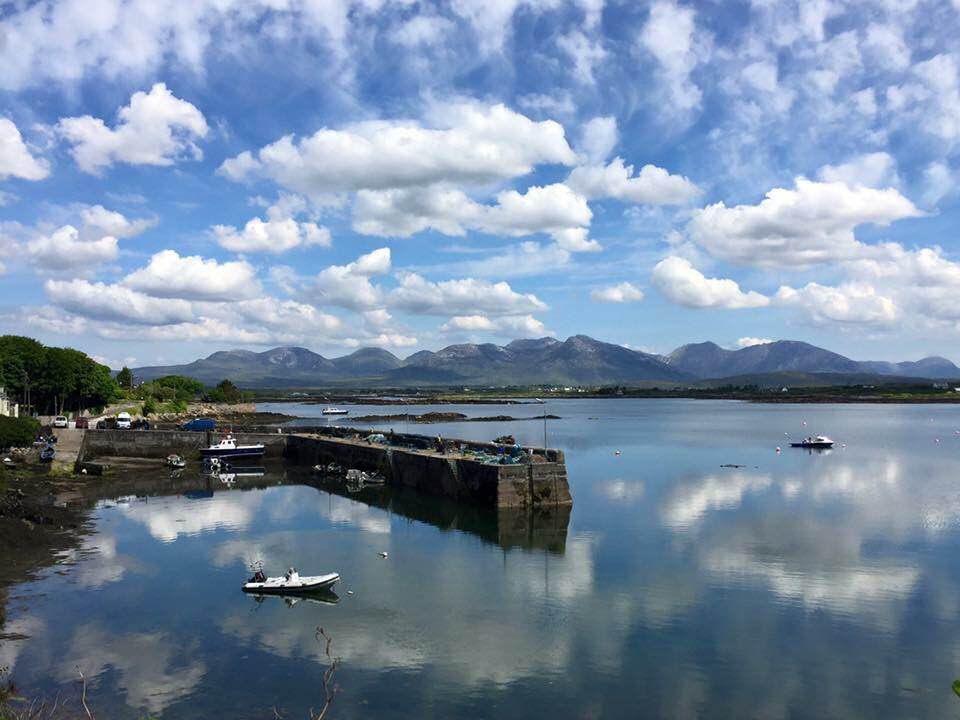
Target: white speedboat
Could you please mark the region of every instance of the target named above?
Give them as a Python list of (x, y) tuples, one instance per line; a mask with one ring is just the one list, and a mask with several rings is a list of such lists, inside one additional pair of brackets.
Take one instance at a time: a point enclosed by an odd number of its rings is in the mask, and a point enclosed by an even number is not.
[(340, 578), (339, 573), (332, 573), (316, 576), (300, 576), (296, 569), (290, 568), (283, 576), (275, 577), (266, 577), (262, 571), (258, 570), (254, 576), (242, 586), (243, 591), (258, 594), (292, 594), (308, 592), (331, 588)]
[(328, 406), (322, 410), (322, 415), (345, 415), (349, 413), (349, 410), (340, 409), (332, 406)]
[(833, 447), (834, 441), (825, 436), (817, 436), (813, 437), (808, 437), (796, 442), (790, 442), (791, 447), (810, 448), (824, 449)]
[(206, 458), (249, 457), (259, 457), (264, 455), (265, 447), (262, 443), (243, 445), (238, 444), (233, 436), (229, 434), (218, 443), (205, 448), (200, 448), (201, 455)]

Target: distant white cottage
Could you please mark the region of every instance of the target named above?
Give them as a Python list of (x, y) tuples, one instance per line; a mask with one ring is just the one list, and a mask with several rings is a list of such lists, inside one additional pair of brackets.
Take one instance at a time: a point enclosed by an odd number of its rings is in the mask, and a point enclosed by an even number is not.
[(12, 401), (7, 395), (4, 388), (0, 385), (0, 416), (14, 417), (18, 417), (19, 413), (19, 408), (18, 404)]

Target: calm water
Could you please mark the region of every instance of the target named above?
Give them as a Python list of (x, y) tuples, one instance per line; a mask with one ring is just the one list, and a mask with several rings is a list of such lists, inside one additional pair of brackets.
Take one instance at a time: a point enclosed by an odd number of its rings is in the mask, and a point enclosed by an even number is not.
[[(185, 492), (189, 481), (163, 495), (103, 501), (94, 512), (96, 531), (70, 563), (12, 591), (7, 630), (32, 636), (26, 641), (0, 641), (0, 659), (22, 687), (35, 691), (71, 690), (77, 664), (86, 672), (97, 717), (272, 718), (274, 705), (296, 719), (318, 704), (323, 658), (314, 628), (326, 627), (342, 660), (333, 717), (563, 718), (960, 718), (960, 702), (949, 689), (960, 668), (960, 410), (947, 406), (771, 406), (699, 401), (553, 401), (547, 410), (564, 418), (548, 424), (549, 444), (565, 449), (574, 500), (573, 511), (526, 520), (376, 488), (358, 494), (303, 485), (293, 470), (272, 467), (256, 488)], [(339, 603), (258, 601), (238, 591), (253, 558), (275, 574), (291, 563), (306, 572), (340, 570)], [(423, 425), (423, 432), (480, 439), (511, 431), (524, 443), (542, 443), (543, 423)], [(847, 446), (819, 455), (787, 448), (787, 437), (825, 432)], [(475, 415), (535, 415), (540, 406), (443, 406)], [(351, 408), (353, 414), (398, 412), (394, 407)], [(320, 406), (294, 406), (299, 413), (319, 413)]]

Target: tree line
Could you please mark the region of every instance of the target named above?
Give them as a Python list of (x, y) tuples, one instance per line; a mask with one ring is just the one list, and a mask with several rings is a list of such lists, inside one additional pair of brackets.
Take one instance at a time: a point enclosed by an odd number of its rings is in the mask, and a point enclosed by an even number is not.
[(121, 389), (108, 367), (95, 361), (84, 353), (75, 349), (50, 347), (28, 337), (5, 335), (0, 337), (0, 385), (6, 389), (7, 394), (22, 405), (25, 413), (54, 415), (101, 408), (121, 397)]

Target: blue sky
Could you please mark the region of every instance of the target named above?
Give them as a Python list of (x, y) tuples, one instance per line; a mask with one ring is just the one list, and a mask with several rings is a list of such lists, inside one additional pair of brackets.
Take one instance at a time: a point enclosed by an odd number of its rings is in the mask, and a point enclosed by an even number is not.
[(803, 339), (860, 359), (913, 359), (936, 353), (960, 361), (958, 148), (960, 144), (960, 5), (957, 1), (609, 2), (602, 0), (457, 0), (450, 2), (315, 0), (68, 0), (10, 3), (0, 10), (0, 310), (2, 329), (85, 350), (114, 366), (188, 360), (224, 348), (299, 344), (331, 356), (374, 344), (402, 355), (453, 343), (581, 333), (657, 353), (707, 338), (730, 348), (770, 339)]

